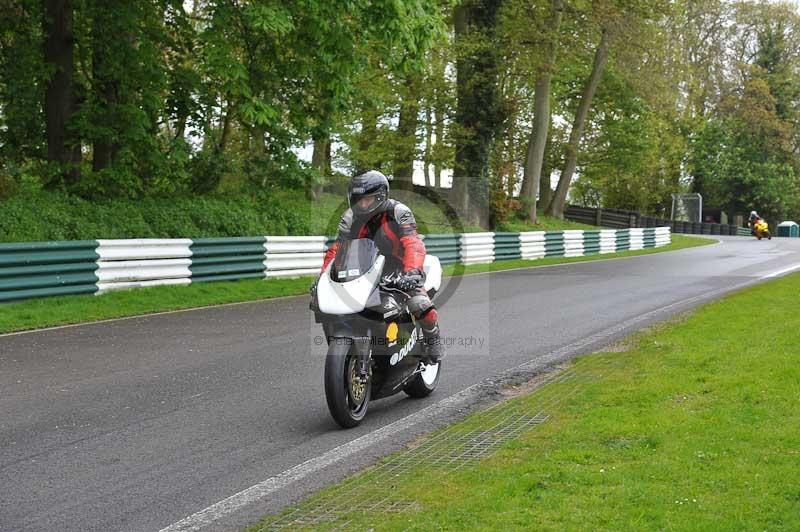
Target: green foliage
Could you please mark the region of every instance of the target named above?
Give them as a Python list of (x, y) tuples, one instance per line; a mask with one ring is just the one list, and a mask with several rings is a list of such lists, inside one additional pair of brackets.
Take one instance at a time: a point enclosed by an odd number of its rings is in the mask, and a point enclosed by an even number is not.
[(27, 159), (42, 158), (46, 152), (44, 140), (44, 125), (41, 103), (44, 98), (43, 80), (50, 74), (41, 56), (42, 39), (41, 25), (29, 22), (42, 20), (42, 2), (31, 0), (20, 0), (3, 4), (0, 20), (0, 161), (23, 162)]
[(655, 215), (667, 215), (671, 202), (671, 194), (682, 189), (680, 169), (686, 146), (680, 130), (670, 116), (665, 116), (650, 102), (638, 95), (632, 86), (612, 67), (607, 72), (601, 90), (596, 99), (593, 133), (586, 141), (581, 175), (574, 185), (573, 196), (578, 204), (635, 210)]
[[(136, 200), (117, 199), (91, 202), (78, 197), (55, 193), (19, 195), (3, 202), (0, 211), (0, 242), (113, 238), (160, 238), (311, 234), (311, 212), (301, 213), (285, 204), (283, 197), (266, 195), (256, 198), (245, 196), (200, 196), (177, 198), (152, 197)], [(304, 202), (294, 199), (295, 204)]]
[(721, 115), (707, 122), (693, 139), (691, 160), (694, 172), (703, 177), (701, 190), (708, 204), (723, 206), (734, 212), (741, 213), (756, 210), (770, 220), (780, 221), (800, 213), (800, 191), (798, 187), (798, 176), (792, 164), (793, 159), (790, 126), (778, 116), (775, 99), (764, 79), (756, 73), (746, 81), (744, 93), (740, 97), (732, 95), (724, 100), (720, 107)]
[[(777, 217), (800, 217), (800, 76), (800, 19), (796, 7), (786, 3), (626, 1), (566, 2), (558, 29), (548, 27), (551, 11), (562, 4), (551, 0), (456, 1), (448, 0), (257, 0), (236, 3), (229, 0), (74, 0), (60, 22), (72, 22), (72, 37), (59, 43), (73, 58), (62, 132), (53, 153), (45, 131), (56, 113), (45, 103), (58, 71), (43, 54), (50, 26), (43, 15), (59, 3), (52, 0), (6, 0), (0, 20), (0, 198), (27, 197), (38, 188), (60, 190), (104, 205), (117, 200), (185, 198), (206, 194), (259, 195), (294, 190), (316, 197), (322, 184), (341, 193), (344, 175), (374, 167), (391, 174), (396, 163), (407, 174), (409, 160), (424, 161), (429, 174), (456, 173), (455, 203), (469, 211), (467, 197), (481, 207), (480, 218), (466, 211), (470, 223), (509, 223), (518, 207), (517, 189), (530, 140), (535, 84), (554, 49), (545, 181), (564, 165), (565, 147), (601, 29), (611, 36), (607, 68), (584, 129), (570, 201), (664, 214), (671, 193), (691, 188), (706, 195), (706, 204), (736, 212), (757, 208)], [(318, 149), (313, 168), (296, 154), (313, 143)]]

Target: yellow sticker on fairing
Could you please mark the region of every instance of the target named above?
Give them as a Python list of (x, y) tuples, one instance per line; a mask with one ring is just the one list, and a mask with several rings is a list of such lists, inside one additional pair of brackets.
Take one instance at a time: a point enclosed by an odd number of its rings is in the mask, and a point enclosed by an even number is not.
[(399, 329), (397, 324), (394, 321), (387, 326), (386, 333), (386, 338), (390, 343), (396, 341), (398, 337), (398, 333)]

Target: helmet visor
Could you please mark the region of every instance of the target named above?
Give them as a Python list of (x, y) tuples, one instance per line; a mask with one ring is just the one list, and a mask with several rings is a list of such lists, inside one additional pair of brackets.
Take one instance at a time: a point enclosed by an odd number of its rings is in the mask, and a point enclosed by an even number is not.
[(387, 197), (384, 191), (375, 191), (364, 194), (359, 194), (351, 193), (349, 196), (349, 202), (354, 214), (359, 215), (367, 214), (376, 211)]

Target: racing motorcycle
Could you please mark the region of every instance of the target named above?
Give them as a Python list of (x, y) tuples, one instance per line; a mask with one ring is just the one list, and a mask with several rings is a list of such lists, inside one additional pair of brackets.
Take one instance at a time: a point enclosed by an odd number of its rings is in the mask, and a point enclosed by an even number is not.
[[(328, 346), (324, 374), (326, 400), (331, 414), (338, 424), (345, 428), (356, 427), (365, 416), (371, 400), (387, 397), (402, 391), (414, 398), (425, 397), (435, 390), (441, 374), (441, 362), (429, 365), (422, 357), (423, 344), (421, 327), (406, 308), (407, 294), (395, 287), (400, 273), (382, 273), (386, 262), (372, 239), (354, 239), (342, 242), (335, 258), (322, 273), (312, 294), (311, 308), (315, 314), (315, 322), (321, 323)], [(437, 257), (427, 254), (424, 264), (424, 286), (432, 300), (441, 284), (442, 270)]]
[(753, 233), (759, 241), (760, 240), (765, 237), (769, 240), (771, 240), (771, 235), (769, 231), (769, 227), (767, 222), (762, 219), (758, 219), (753, 225)]

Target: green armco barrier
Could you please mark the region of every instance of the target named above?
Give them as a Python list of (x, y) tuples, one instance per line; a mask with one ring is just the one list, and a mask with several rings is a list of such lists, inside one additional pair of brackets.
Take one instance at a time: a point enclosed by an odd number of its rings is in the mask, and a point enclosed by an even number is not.
[(583, 236), (583, 250), (584, 255), (599, 254), (601, 250), (601, 243), (600, 231), (591, 230), (589, 231), (584, 231)]
[(60, 287), (74, 285), (91, 285), (97, 282), (98, 278), (91, 272), (87, 273), (64, 273), (44, 275), (38, 275), (18, 276), (8, 277), (0, 276), (0, 292), (28, 289), (35, 289), (53, 287)]
[(193, 239), (190, 249), (192, 253), (192, 262), (189, 268), (191, 273), (192, 282), (204, 282), (256, 278), (264, 278), (265, 243), (266, 237), (239, 237), (235, 238), (213, 238)]
[(521, 258), (520, 241), (520, 237), (519, 233), (513, 232), (508, 233), (495, 233), (494, 237), (495, 243), (495, 260), (508, 260)]
[(226, 281), (232, 281), (248, 279), (264, 279), (264, 272), (259, 272), (257, 273), (243, 273), (221, 274), (214, 274), (196, 277), (192, 276), (192, 284), (199, 283)]
[(441, 235), (431, 234), (424, 237), (424, 242), (427, 252), (439, 258), (441, 264), (452, 264), (460, 261), (460, 236), (457, 234), (447, 234)]
[(98, 268), (97, 241), (39, 242), (0, 244), (0, 302), (56, 295), (92, 293), (96, 292), (98, 278), (94, 273)]
[(0, 267), (11, 266), (71, 263), (78, 262), (94, 262), (100, 257), (95, 251), (98, 245), (97, 241), (66, 241), (64, 242), (40, 242), (0, 244)]
[(231, 238), (213, 238), (193, 239), (190, 248), (193, 257), (219, 256), (228, 255), (230, 256), (263, 254), (265, 249), (263, 244), (267, 241), (265, 237), (233, 237)]
[(616, 249), (617, 251), (630, 249), (630, 233), (626, 230), (618, 230), (616, 236)]

